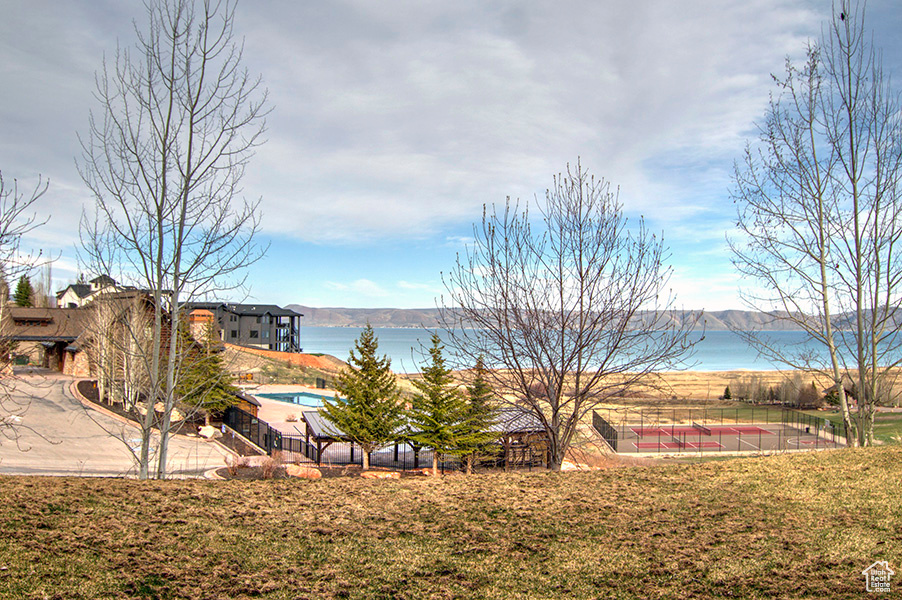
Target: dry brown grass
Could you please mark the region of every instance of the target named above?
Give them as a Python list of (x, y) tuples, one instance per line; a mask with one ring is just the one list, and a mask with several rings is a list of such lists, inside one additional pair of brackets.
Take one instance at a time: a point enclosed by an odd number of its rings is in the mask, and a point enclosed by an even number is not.
[(876, 560), (888, 560), (897, 573), (902, 564), (902, 515), (897, 487), (902, 475), (902, 449), (889, 447), (727, 461), (715, 464), (643, 466), (561, 474), (519, 474), (370, 481), (359, 478), (319, 480), (145, 482), (109, 479), (0, 477), (0, 598), (280, 598), (859, 598), (865, 594), (861, 570)]

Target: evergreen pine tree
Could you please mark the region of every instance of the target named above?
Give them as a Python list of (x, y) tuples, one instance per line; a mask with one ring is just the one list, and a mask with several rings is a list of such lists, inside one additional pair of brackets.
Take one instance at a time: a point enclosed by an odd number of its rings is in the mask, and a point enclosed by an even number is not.
[(396, 439), (405, 422), (405, 413), (396, 384), (395, 377), (390, 368), (390, 359), (386, 356), (377, 359), (378, 341), (369, 322), (355, 343), (357, 355), (352, 348), (348, 362), (350, 366), (339, 374), (336, 384), (337, 395), (332, 401), (325, 399), (319, 413), (336, 427), (336, 434), (344, 434), (359, 445), (363, 452), (363, 469), (369, 469), (369, 454), (380, 446)]
[(458, 441), (458, 449), (464, 460), (466, 474), (472, 473), (474, 463), (482, 456), (492, 453), (498, 436), (497, 432), (491, 431), (496, 411), (492, 403), (493, 391), (486, 379), (486, 370), (481, 356), (477, 361), (474, 379), (468, 388), (467, 401), (468, 406), (467, 417), (461, 428), (460, 437)]
[(210, 414), (224, 410), (235, 403), (238, 389), (230, 383), (230, 378), (224, 366), (221, 354), (213, 349), (212, 325), (208, 325), (207, 337), (201, 347), (189, 335), (185, 326), (179, 329), (179, 346), (183, 354), (176, 392), (183, 404), (203, 413), (208, 425)]
[(30, 282), (27, 276), (23, 274), (20, 278), (17, 285), (14, 296), (15, 305), (22, 307), (29, 307), (33, 306), (34, 291)]
[(723, 399), (727, 400), (731, 400), (732, 396), (731, 391), (729, 386), (726, 386), (723, 397)]
[(442, 453), (461, 454), (460, 445), (469, 414), (469, 406), (462, 394), (452, 387), (453, 380), (443, 358), (441, 341), (437, 334), (432, 335), (432, 347), (428, 350), (432, 361), (422, 372), (423, 380), (412, 382), (419, 392), (414, 396), (409, 413), (411, 436), (415, 441), (433, 450), (433, 473), (438, 474), (438, 455)]

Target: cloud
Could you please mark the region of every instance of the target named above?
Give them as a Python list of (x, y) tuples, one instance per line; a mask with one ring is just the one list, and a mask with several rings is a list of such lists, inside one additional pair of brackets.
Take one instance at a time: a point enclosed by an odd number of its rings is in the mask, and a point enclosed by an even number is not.
[(454, 236), (446, 236), (445, 241), (446, 245), (452, 247), (459, 247), (461, 248), (472, 245), (475, 241), (474, 236), (462, 236), (456, 235)]
[(396, 283), (399, 289), (411, 291), (423, 291), (431, 293), (438, 294), (442, 292), (443, 288), (433, 283), (418, 283), (401, 280)]
[[(238, 34), (245, 37), (245, 64), (252, 73), (261, 73), (272, 99), (267, 141), (250, 164), (244, 186), (248, 197), (262, 197), (265, 231), (317, 243), (365, 243), (397, 237), (422, 238), (479, 219), (482, 204), (501, 203), (507, 195), (528, 200), (551, 184), (551, 176), (581, 155), (587, 168), (621, 186), (628, 211), (674, 220), (711, 210), (711, 197), (724, 189), (723, 157), (732, 158), (766, 102), (770, 72), (781, 68), (784, 55), (800, 52), (804, 36), (815, 33), (819, 20), (806, 5), (786, 0), (759, 0), (737, 4), (710, 1), (677, 4), (662, 0), (633, 5), (599, 2), (496, 4), (465, 0), (455, 4), (399, 2), (391, 12), (366, 2), (282, 3), (263, 1), (239, 5)], [(0, 168), (46, 174), (66, 188), (48, 195), (54, 214), (63, 214), (70, 233), (77, 229), (76, 211), (60, 211), (60, 203), (78, 206), (89, 200), (72, 163), (80, 153), (76, 132), (86, 132), (88, 112), (99, 108), (91, 97), (95, 72), (115, 56), (117, 41), (125, 48), (135, 41), (131, 19), (144, 24), (140, 4), (70, 2), (51, 11), (38, 4), (15, 3), (1, 26), (0, 67), (9, 97), (1, 111), (5, 134), (0, 146)]]
[(409, 4), (403, 14), (384, 15), (362, 2), (293, 5), (279, 20), (259, 11), (254, 18), (247, 52), (262, 68), (276, 107), (271, 118), (270, 143), (261, 149), (254, 169), (255, 188), (265, 186), (266, 229), (310, 241), (362, 241), (394, 236), (414, 237), (432, 234), (448, 224), (477, 220), (483, 203), (501, 202), (508, 195), (528, 199), (551, 184), (551, 175), (582, 154), (584, 166), (622, 186), (622, 197), (631, 212), (655, 211), (656, 218), (673, 220), (711, 210), (710, 195), (722, 193), (728, 166), (766, 102), (770, 72), (781, 68), (784, 55), (801, 51), (804, 38), (819, 21), (811, 12), (784, 0), (761, 0), (744, 4), (657, 2), (633, 6), (606, 3), (532, 4), (499, 7), (471, 1), (445, 6)]
[[(396, 0), (391, 7), (363, 0), (336, 0), (328, 3), (257, 1), (238, 4), (237, 35), (244, 38), (244, 64), (252, 75), (261, 74), (271, 97), (267, 140), (249, 164), (242, 187), (250, 199), (262, 198), (263, 234), (284, 242), (282, 259), (302, 256), (311, 264), (329, 261), (337, 248), (379, 249), (358, 262), (359, 269), (325, 290), (318, 282), (329, 278), (302, 264), (317, 280), (277, 284), (255, 273), (261, 299), (278, 286), (281, 294), (367, 293), (376, 300), (405, 289), (389, 281), (429, 281), (427, 251), (406, 262), (411, 247), (447, 248), (468, 243), (469, 225), (481, 218), (483, 204), (502, 204), (508, 195), (528, 202), (552, 184), (552, 176), (580, 157), (585, 168), (617, 185), (628, 216), (646, 215), (648, 227), (674, 246), (675, 261), (720, 252), (733, 210), (727, 194), (731, 166), (762, 116), (772, 84), (769, 74), (782, 72), (785, 56), (801, 56), (807, 37), (816, 37), (831, 6), (826, 0), (695, 1), (490, 3), (472, 0), (449, 3)], [(144, 10), (140, 2), (77, 0), (54, 4), (0, 0), (0, 77), (4, 84), (0, 166), (5, 176), (27, 179), (42, 173), (52, 183), (37, 212), (52, 219), (30, 242), (36, 247), (73, 254), (82, 207), (92, 202), (74, 166), (90, 111), (99, 109), (92, 95), (96, 70), (135, 40), (132, 19), (143, 28)], [(873, 0), (868, 13), (890, 68), (898, 69), (901, 55), (896, 34), (902, 13), (890, 0)]]
[(361, 278), (350, 282), (346, 282), (327, 281), (323, 286), (330, 290), (340, 292), (346, 292), (358, 296), (375, 299), (388, 297), (389, 293), (378, 284), (370, 280)]

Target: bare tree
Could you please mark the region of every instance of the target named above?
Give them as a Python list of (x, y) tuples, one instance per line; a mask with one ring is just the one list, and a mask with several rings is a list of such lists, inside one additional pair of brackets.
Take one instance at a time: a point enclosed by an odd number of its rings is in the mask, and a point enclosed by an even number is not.
[(177, 337), (185, 302), (242, 285), (244, 269), (263, 254), (253, 240), (259, 225), (258, 202), (241, 201), (241, 181), (246, 165), (263, 134), (266, 94), (241, 66), (242, 46), (234, 41), (235, 2), (231, 0), (152, 0), (147, 3), (148, 29), (136, 31), (138, 40), (133, 50), (118, 50), (114, 65), (106, 65), (97, 78), (98, 114), (91, 114), (89, 135), (82, 139), (81, 175), (96, 198), (95, 216), (82, 220), (82, 248), (92, 269), (98, 273), (117, 273), (122, 280), (148, 292), (153, 313), (149, 345), (141, 350), (141, 370), (147, 377), (139, 395), (144, 405), (138, 477), (151, 477), (151, 431), (159, 428), (155, 477), (165, 478), (170, 418), (177, 399), (176, 390), (182, 369)]
[(22, 418), (29, 405), (28, 399), (15, 393), (15, 380), (12, 375), (12, 365), (11, 361), (14, 344), (9, 335), (9, 317), (7, 313), (7, 306), (9, 299), (9, 282), (14, 281), (34, 268), (40, 259), (40, 254), (28, 254), (22, 247), (22, 238), (47, 221), (38, 218), (35, 212), (35, 204), (48, 188), (48, 183), (40, 178), (32, 192), (20, 191), (16, 179), (10, 185), (0, 172), (0, 445), (5, 441), (19, 445)]
[[(768, 311), (774, 319), (793, 322), (827, 351), (825, 356), (782, 346), (758, 332), (750, 332), (747, 338), (772, 359), (799, 369), (823, 374), (832, 380), (852, 445), (872, 443), (874, 408), (884, 397), (902, 357), (902, 338), (899, 333), (902, 273), (899, 185), (902, 172), (900, 105), (884, 77), (878, 57), (864, 30), (864, 10), (843, 1), (819, 44), (809, 43), (806, 65), (800, 69), (787, 60), (786, 77), (778, 80), (779, 93), (770, 103), (757, 148), (749, 148), (735, 172), (733, 194), (738, 206), (739, 236), (731, 241), (737, 267), (753, 284), (744, 291), (744, 300), (752, 309)], [(852, 413), (843, 382), (847, 372), (852, 372), (858, 390), (857, 413)]]
[(463, 367), (484, 359), (488, 379), (503, 398), (533, 413), (542, 423), (550, 444), (549, 469), (559, 470), (578, 428), (590, 409), (624, 392), (655, 370), (678, 367), (693, 345), (690, 335), (700, 315), (673, 315), (674, 301), (666, 289), (671, 270), (665, 266), (667, 253), (662, 241), (645, 228), (643, 220), (630, 229), (617, 195), (605, 180), (597, 180), (579, 165), (556, 177), (541, 206), (541, 228), (534, 228), (529, 212), (508, 201), (501, 210), (485, 211), (481, 225), (474, 227), (475, 241), (446, 278), (447, 301), (443, 296), (440, 314), (451, 354)]

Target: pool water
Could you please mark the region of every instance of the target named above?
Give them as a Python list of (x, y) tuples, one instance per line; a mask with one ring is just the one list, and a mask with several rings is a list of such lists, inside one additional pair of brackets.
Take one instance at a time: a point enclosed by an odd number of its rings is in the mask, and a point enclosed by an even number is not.
[(326, 398), (330, 399), (334, 398), (334, 394), (330, 394), (326, 392), (321, 394), (306, 392), (296, 392), (292, 393), (269, 393), (255, 394), (259, 397), (312, 408), (317, 408), (322, 406), (322, 400)]

